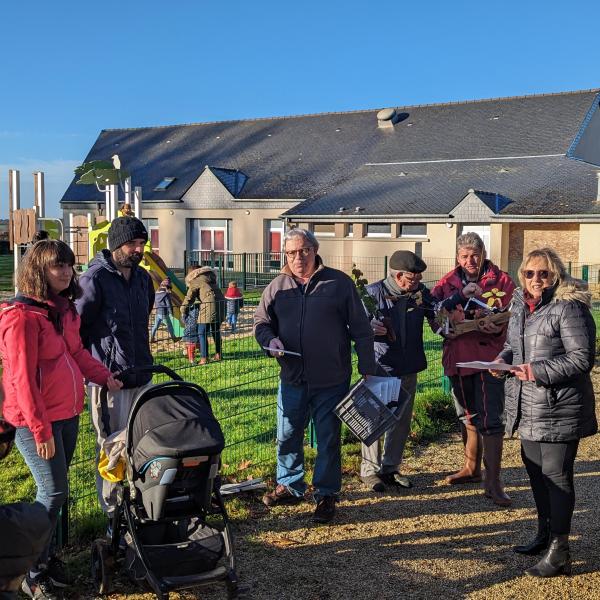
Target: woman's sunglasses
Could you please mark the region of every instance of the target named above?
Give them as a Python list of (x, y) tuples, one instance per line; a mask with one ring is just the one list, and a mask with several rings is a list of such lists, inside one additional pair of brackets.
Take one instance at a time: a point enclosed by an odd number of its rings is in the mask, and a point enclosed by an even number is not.
[(529, 280), (534, 278), (536, 274), (542, 279), (549, 279), (552, 274), (549, 270), (541, 270), (537, 271), (531, 270), (524, 270), (523, 272), (523, 276), (527, 279)]
[(13, 445), (16, 431), (14, 427), (9, 423), (2, 418), (0, 418), (0, 460), (4, 459), (9, 453)]

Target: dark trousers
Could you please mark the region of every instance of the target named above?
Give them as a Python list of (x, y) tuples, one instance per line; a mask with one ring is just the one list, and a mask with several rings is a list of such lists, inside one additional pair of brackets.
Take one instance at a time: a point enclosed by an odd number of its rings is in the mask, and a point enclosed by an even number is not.
[(552, 533), (559, 535), (569, 534), (575, 499), (573, 474), (574, 464), (578, 448), (579, 440), (561, 443), (540, 442), (521, 440), (521, 455), (529, 476), (538, 514), (540, 520), (549, 519)]
[(216, 323), (198, 323), (197, 327), (199, 344), (200, 346), (200, 354), (201, 358), (206, 358), (208, 354), (208, 333), (210, 332), (213, 338), (215, 346), (215, 353), (221, 354), (221, 349), (222, 343), (221, 338), (220, 323)]
[(465, 426), (470, 425), (476, 427), (479, 433), (483, 435), (496, 435), (504, 433), (504, 381), (494, 377), (487, 372), (483, 371), (475, 374), (467, 375), (455, 375), (450, 377), (456, 413), (459, 419)]

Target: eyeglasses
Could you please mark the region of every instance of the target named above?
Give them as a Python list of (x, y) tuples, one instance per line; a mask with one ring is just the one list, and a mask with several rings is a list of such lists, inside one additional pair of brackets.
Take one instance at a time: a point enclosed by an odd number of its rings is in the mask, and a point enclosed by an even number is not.
[(9, 423), (2, 418), (0, 418), (0, 460), (4, 459), (9, 453), (13, 445), (16, 431), (14, 427)]
[(525, 270), (522, 272), (524, 277), (528, 280), (532, 279), (537, 275), (542, 279), (547, 279), (553, 274), (548, 270), (541, 270), (537, 271), (531, 270)]
[(293, 259), (298, 255), (302, 257), (307, 257), (312, 249), (314, 248), (310, 247), (304, 247), (297, 250), (295, 250), (285, 251), (285, 254), (288, 259)]
[(423, 274), (420, 272), (412, 272), (406, 271), (408, 272), (400, 272), (398, 273), (398, 277), (402, 277), (402, 276), (406, 277), (410, 279), (422, 278)]

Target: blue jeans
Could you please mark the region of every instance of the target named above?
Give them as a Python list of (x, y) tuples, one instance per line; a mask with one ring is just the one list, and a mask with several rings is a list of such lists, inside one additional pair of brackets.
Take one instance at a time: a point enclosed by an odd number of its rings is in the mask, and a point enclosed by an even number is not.
[(350, 381), (327, 388), (312, 389), (307, 385), (292, 385), (280, 381), (277, 403), (277, 482), (285, 486), (295, 495), (303, 496), (306, 490), (304, 463), (304, 433), (310, 417), (312, 417), (317, 437), (317, 455), (314, 469), (313, 480), (315, 500), (325, 496), (335, 496), (341, 491), (341, 422), (333, 412), (334, 408), (348, 392)]
[(157, 312), (154, 324), (151, 333), (151, 339), (154, 340), (156, 334), (162, 321), (165, 322), (169, 333), (172, 339), (176, 338), (174, 331), (173, 325), (171, 319), (171, 314), (162, 314), (159, 312)]
[[(54, 531), (60, 510), (68, 496), (68, 469), (74, 453), (78, 434), (79, 417), (75, 416), (69, 419), (53, 422), (52, 427), (55, 445), (55, 454), (49, 461), (38, 456), (35, 442), (32, 432), (26, 427), (17, 427), (16, 432), (15, 443), (28, 466), (37, 485), (36, 501), (42, 504), (47, 510)], [(54, 541), (54, 535), (52, 535), (49, 542), (37, 561), (37, 566), (47, 564)]]
[(200, 358), (206, 358), (208, 354), (208, 343), (207, 336), (209, 332), (212, 334), (215, 346), (215, 353), (221, 354), (221, 340), (220, 323), (198, 323), (198, 335), (200, 350)]
[(227, 314), (226, 319), (228, 324), (230, 325), (232, 332), (235, 332), (237, 323), (237, 314), (233, 313), (229, 314)]

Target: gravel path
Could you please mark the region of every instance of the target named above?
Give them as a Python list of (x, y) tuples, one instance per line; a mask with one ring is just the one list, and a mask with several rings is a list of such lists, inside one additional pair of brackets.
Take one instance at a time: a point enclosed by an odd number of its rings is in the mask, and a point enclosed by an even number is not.
[[(471, 599), (600, 599), (600, 504), (598, 500), (600, 469), (600, 436), (589, 437), (581, 443), (576, 466), (576, 485), (577, 499), (572, 534), (573, 576), (542, 580), (525, 577), (521, 572), (535, 562), (536, 558), (518, 556), (511, 551), (511, 546), (529, 539), (535, 532), (535, 513), (527, 476), (520, 458), (518, 440), (506, 440), (503, 477), (514, 507), (505, 509), (494, 506), (477, 485), (450, 487), (444, 483), (444, 476), (455, 469), (460, 462), (462, 447), (457, 434), (439, 444), (431, 445), (406, 460), (404, 472), (411, 477), (415, 487), (405, 493), (378, 495), (369, 492), (352, 476), (347, 477), (335, 523), (328, 526), (313, 526), (310, 521), (313, 504), (269, 510), (263, 508), (258, 497), (251, 505), (252, 517), (237, 526), (236, 541), (240, 580), (247, 588), (246, 598), (257, 600), (337, 600), (466, 598)], [(225, 597), (221, 587), (200, 592), (196, 597), (209, 600)], [(594, 373), (596, 389), (600, 389), (600, 371), (598, 367)], [(127, 597), (150, 598), (145, 595)]]

